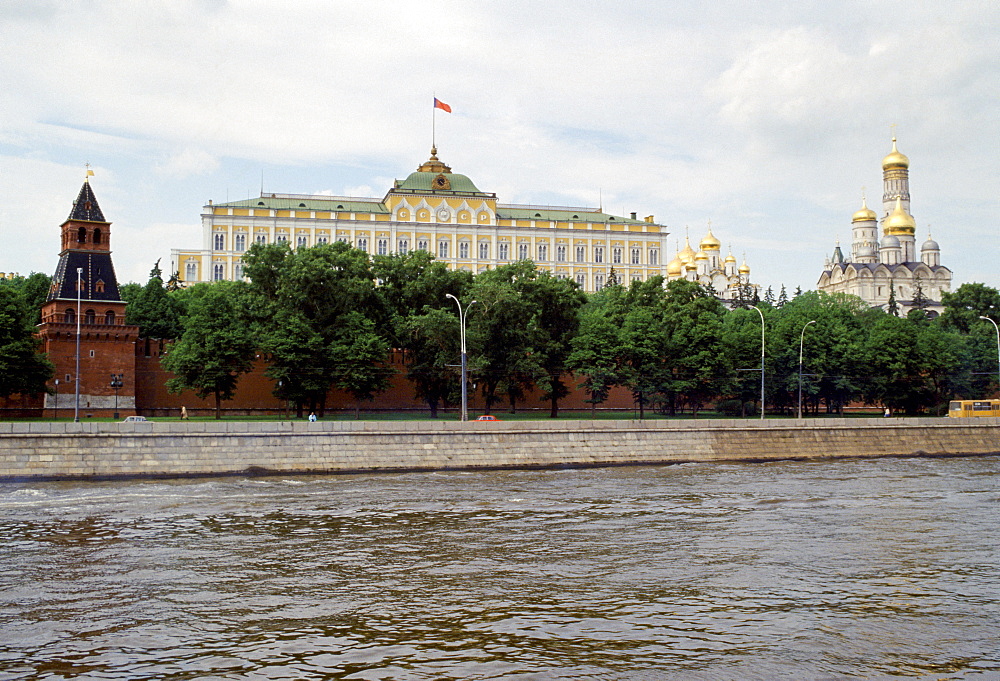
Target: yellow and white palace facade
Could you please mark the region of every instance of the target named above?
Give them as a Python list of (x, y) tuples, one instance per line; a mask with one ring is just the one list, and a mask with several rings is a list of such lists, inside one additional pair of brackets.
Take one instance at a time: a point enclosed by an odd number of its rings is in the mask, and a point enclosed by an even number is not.
[(530, 260), (559, 278), (573, 279), (584, 291), (596, 292), (606, 285), (612, 273), (624, 285), (659, 274), (667, 277), (667, 227), (647, 218), (614, 216), (599, 209), (507, 204), (498, 203), (496, 194), (480, 191), (467, 176), (455, 173), (437, 158), (437, 148), (432, 148), (430, 158), (404, 180), (397, 180), (383, 199), (263, 193), (259, 198), (205, 206), (202, 216), (203, 246), (200, 250), (172, 249), (171, 267), (183, 284), (243, 278), (241, 255), (254, 243), (288, 243), (293, 249), (341, 240), (373, 255), (404, 254), (415, 249), (428, 251), (451, 268), (477, 272), (521, 260)]

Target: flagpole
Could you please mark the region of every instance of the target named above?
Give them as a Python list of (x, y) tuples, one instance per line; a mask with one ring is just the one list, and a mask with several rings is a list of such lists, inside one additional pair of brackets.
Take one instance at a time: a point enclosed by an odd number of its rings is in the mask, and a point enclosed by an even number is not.
[(434, 96), (435, 101), (432, 110), (432, 148), (436, 148), (436, 112), (437, 108), (436, 103), (436, 93)]

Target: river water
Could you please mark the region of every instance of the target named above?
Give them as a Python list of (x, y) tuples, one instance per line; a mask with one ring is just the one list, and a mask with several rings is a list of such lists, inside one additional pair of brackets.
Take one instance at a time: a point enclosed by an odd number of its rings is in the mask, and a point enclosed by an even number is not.
[(793, 679), (894, 678), (972, 679), (1000, 677), (1000, 457), (687, 465), (573, 470), (434, 473), (0, 485), (0, 679)]

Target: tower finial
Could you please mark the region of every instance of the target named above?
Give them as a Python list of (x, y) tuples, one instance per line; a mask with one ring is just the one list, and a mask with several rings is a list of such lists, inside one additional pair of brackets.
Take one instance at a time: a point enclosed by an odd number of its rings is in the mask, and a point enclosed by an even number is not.
[(89, 182), (89, 177), (94, 176), (94, 172), (91, 168), (91, 164), (87, 161), (85, 164), (86, 171), (85, 174), (85, 182)]

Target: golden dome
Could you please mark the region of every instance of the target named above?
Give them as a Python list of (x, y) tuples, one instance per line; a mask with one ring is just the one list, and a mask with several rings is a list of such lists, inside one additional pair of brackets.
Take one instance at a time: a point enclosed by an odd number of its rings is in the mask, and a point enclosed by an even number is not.
[(725, 259), (726, 264), (727, 263), (734, 263), (737, 261), (735, 257), (731, 254), (733, 253), (729, 253)]
[(710, 226), (707, 235), (700, 241), (700, 249), (703, 251), (718, 250), (721, 248), (721, 244), (713, 235)]
[(883, 159), (882, 166), (883, 170), (887, 170), (891, 168), (908, 168), (909, 164), (909, 159), (903, 154), (898, 151), (896, 147), (896, 138), (892, 137), (892, 152)]
[(704, 250), (700, 250), (694, 255), (694, 260), (699, 261), (706, 261), (710, 258)]
[(863, 205), (861, 209), (853, 214), (852, 223), (860, 222), (873, 221), (877, 220), (877, 215), (874, 211), (867, 207), (866, 199), (863, 199)]
[(670, 261), (667, 267), (667, 276), (676, 276), (681, 274), (683, 270), (684, 266), (684, 262), (680, 259), (679, 255), (675, 255), (674, 259)]
[(915, 222), (912, 216), (908, 214), (902, 206), (900, 197), (897, 197), (896, 205), (891, 214), (887, 217), (883, 223), (883, 230), (886, 235), (913, 235), (915, 232)]
[(685, 264), (685, 269), (688, 271), (696, 271), (697, 267), (693, 260)]
[(686, 236), (685, 243), (685, 247), (678, 253), (678, 257), (685, 263), (693, 261), (695, 254), (694, 250), (691, 247), (688, 239)]
[(740, 274), (749, 274), (750, 272), (750, 267), (746, 264), (745, 260), (741, 266), (740, 266), (738, 270)]

